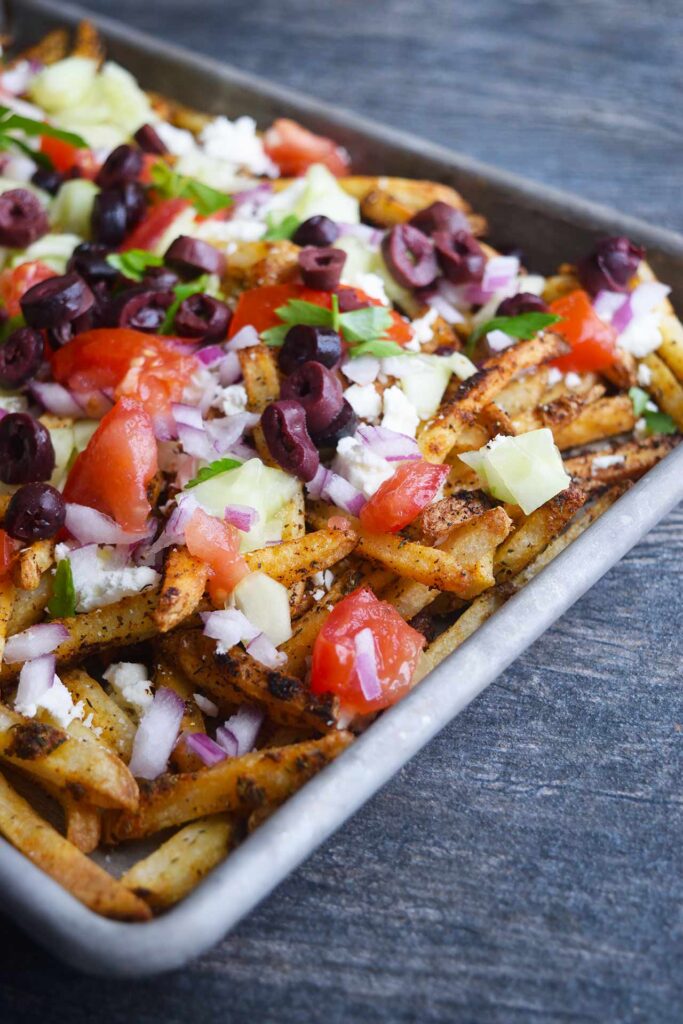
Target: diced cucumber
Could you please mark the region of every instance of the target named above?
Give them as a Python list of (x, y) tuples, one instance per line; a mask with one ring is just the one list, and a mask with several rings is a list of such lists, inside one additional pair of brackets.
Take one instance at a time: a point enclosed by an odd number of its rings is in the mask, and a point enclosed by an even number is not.
[(462, 453), (458, 457), (477, 472), (484, 488), (499, 500), (518, 504), (527, 515), (569, 486), (571, 481), (563, 466), (562, 459), (550, 429), (543, 428), (513, 437), (499, 435), (477, 451)]
[(86, 239), (90, 237), (92, 209), (95, 197), (100, 189), (91, 181), (87, 179), (74, 179), (66, 181), (61, 185), (52, 205), (50, 213), (52, 226), (59, 231), (72, 233)]
[(128, 70), (109, 60), (103, 66), (98, 79), (101, 94), (107, 106), (110, 119), (128, 135), (132, 135), (141, 125), (153, 119), (151, 106), (148, 98), (137, 82), (135, 78)]
[(241, 581), (234, 589), (233, 596), (237, 609), (241, 611), (253, 625), (266, 635), (276, 647), (292, 636), (290, 607), (288, 591), (282, 584), (261, 572), (252, 572)]
[(46, 67), (34, 77), (29, 86), (29, 96), (48, 113), (55, 113), (78, 106), (90, 90), (97, 73), (97, 62), (89, 58), (73, 56), (56, 62)]
[(401, 386), (407, 398), (416, 409), (421, 420), (429, 419), (437, 411), (451, 375), (451, 369), (444, 360), (424, 356), (406, 357), (406, 372), (401, 379)]
[(63, 233), (48, 233), (21, 252), (16, 254), (11, 258), (10, 263), (12, 267), (34, 260), (39, 260), (47, 265), (58, 274), (64, 274), (66, 270), (66, 265), (74, 249), (82, 240), (78, 235)]
[(270, 213), (274, 224), (279, 224), (288, 214), (294, 214), (301, 222), (315, 215), (324, 215), (340, 223), (360, 223), (360, 213), (358, 201), (343, 190), (336, 179), (327, 168), (319, 164), (311, 165), (305, 176), (296, 181), (284, 191), (275, 195), (263, 212)]

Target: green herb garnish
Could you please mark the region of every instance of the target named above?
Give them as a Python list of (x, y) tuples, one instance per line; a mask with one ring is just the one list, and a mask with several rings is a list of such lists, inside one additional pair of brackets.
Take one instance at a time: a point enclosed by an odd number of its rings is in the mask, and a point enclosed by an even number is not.
[(181, 303), (187, 298), (194, 294), (206, 291), (209, 283), (209, 279), (208, 275), (202, 275), (193, 282), (177, 284), (173, 289), (175, 296), (174, 300), (167, 310), (163, 321), (159, 329), (159, 334), (170, 334), (173, 330), (175, 317)]
[(207, 216), (232, 205), (233, 201), (231, 196), (194, 179), (179, 174), (163, 161), (159, 161), (152, 166), (151, 171), (152, 182), (157, 190), (167, 198), (185, 198), (192, 204), (200, 215)]
[(60, 129), (40, 121), (17, 114), (8, 107), (0, 105), (0, 150), (6, 150), (15, 147), (29, 156), (41, 166), (52, 169), (53, 165), (48, 156), (39, 150), (34, 150), (22, 140), (9, 133), (15, 129), (30, 137), (41, 137), (46, 136), (55, 138), (65, 142), (77, 148), (88, 148), (87, 142), (78, 134)]
[(466, 353), (470, 356), (480, 338), (495, 330), (500, 330), (512, 337), (522, 340), (528, 340), (533, 337), (541, 330), (559, 321), (561, 317), (553, 314), (537, 312), (529, 312), (510, 317), (496, 317), (476, 327), (469, 338), (466, 347)]
[(111, 253), (107, 255), (106, 261), (126, 277), (137, 282), (142, 280), (148, 267), (153, 266), (162, 266), (164, 262), (163, 257), (142, 249), (131, 249), (120, 253)]
[(47, 606), (52, 617), (70, 617), (76, 614), (76, 593), (74, 585), (71, 564), (68, 558), (60, 561), (57, 566), (53, 581), (52, 596)]
[(634, 387), (630, 388), (628, 393), (633, 405), (634, 414), (639, 417), (645, 412), (647, 405), (651, 400), (649, 395), (646, 391), (639, 387)]
[(192, 488), (218, 475), (241, 466), (242, 462), (229, 457), (225, 457), (214, 461), (207, 466), (200, 469), (195, 477), (185, 485), (184, 490)]
[(267, 214), (266, 219), (268, 229), (264, 235), (263, 240), (268, 241), (289, 240), (299, 226), (300, 222), (299, 218), (292, 214), (287, 215), (281, 222), (275, 224), (273, 214)]
[(333, 295), (331, 300), (333, 308), (329, 309), (304, 300), (292, 299), (275, 311), (282, 324), (262, 332), (261, 337), (268, 346), (281, 346), (291, 326), (301, 324), (326, 327), (342, 332), (346, 340), (353, 346), (350, 353), (352, 357), (363, 354), (388, 355), (410, 355), (405, 349), (386, 339), (386, 334), (392, 324), (391, 311), (384, 306), (370, 306), (339, 314), (337, 295)]
[(644, 389), (635, 386), (630, 388), (628, 393), (632, 403), (635, 417), (642, 417), (645, 421), (648, 434), (673, 434), (677, 432), (677, 425), (670, 415), (657, 409), (648, 409), (648, 405), (653, 403), (651, 397)]

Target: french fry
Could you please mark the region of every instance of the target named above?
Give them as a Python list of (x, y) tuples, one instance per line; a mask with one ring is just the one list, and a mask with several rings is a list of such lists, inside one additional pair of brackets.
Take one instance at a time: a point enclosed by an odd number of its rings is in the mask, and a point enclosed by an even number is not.
[(529, 409), (536, 407), (541, 401), (547, 386), (548, 367), (542, 366), (537, 369), (509, 382), (499, 393), (496, 398), (496, 404), (502, 408), (511, 418)]
[(491, 402), (516, 374), (561, 355), (566, 351), (566, 343), (556, 334), (546, 332), (527, 341), (523, 341), (505, 350), (495, 358), (487, 360), (476, 374), (461, 383), (456, 400), (444, 408), (420, 433), (418, 440), (424, 458), (433, 463), (443, 462), (449, 451), (453, 448), (464, 428), (471, 424), (475, 415), (486, 405)]
[(519, 528), (503, 541), (496, 553), (494, 567), (496, 581), (500, 582), (520, 572), (559, 532), (573, 517), (586, 501), (586, 496), (580, 487), (573, 484), (538, 508), (524, 520)]
[[(680, 438), (675, 436), (657, 436), (638, 442), (628, 442), (620, 446), (582, 454), (564, 461), (565, 470), (578, 482), (585, 493), (590, 494), (626, 480), (637, 480), (678, 445)], [(621, 461), (602, 467), (597, 460), (606, 457), (621, 456)]]
[(53, 564), (54, 560), (54, 542), (50, 540), (38, 540), (25, 549), (21, 550), (13, 568), (13, 578), (16, 586), (22, 590), (34, 591), (39, 588), (42, 577)]
[(298, 276), (298, 259), (299, 247), (286, 240), (269, 242), (268, 241), (242, 242), (230, 256), (228, 262), (226, 281), (227, 287), (237, 287), (241, 290), (270, 285), (288, 283)]
[(133, 809), (137, 806), (138, 793), (137, 784), (124, 763), (116, 756), (95, 741), (86, 742), (43, 722), (27, 718), (0, 704), (0, 759), (21, 769), (28, 775), (60, 788), (68, 788), (73, 795), (78, 795), (98, 807), (122, 807)]
[(181, 724), (181, 732), (193, 733), (198, 732), (205, 732), (205, 724), (203, 715), (193, 696), (197, 689), (182, 671), (179, 666), (162, 659), (156, 663), (154, 674), (154, 680), (156, 688), (165, 687), (174, 691), (185, 702), (185, 707)]
[(280, 391), (279, 377), (274, 359), (271, 351), (267, 346), (260, 344), (243, 349), (238, 352), (248, 398), (248, 407), (251, 412), (262, 413), (268, 404), (278, 399)]
[(121, 883), (150, 905), (154, 911), (160, 911), (180, 901), (201, 882), (212, 869), (226, 857), (239, 838), (239, 827), (226, 816), (218, 815), (197, 820), (181, 829), (150, 855), (135, 864), (121, 876)]
[(88, 854), (96, 850), (100, 842), (102, 830), (101, 825), (101, 813), (99, 809), (76, 799), (70, 793), (63, 793), (63, 804), (66, 822), (66, 839), (82, 852)]
[(8, 629), (15, 601), (15, 587), (11, 580), (5, 577), (0, 580), (0, 661), (2, 660), (6, 639), (8, 635)]
[(44, 871), (72, 893), (74, 897), (94, 911), (107, 917), (125, 921), (144, 921), (152, 916), (147, 904), (91, 860), (40, 817), (31, 807), (9, 784), (0, 774), (0, 830), (7, 840)]
[(633, 405), (628, 395), (617, 395), (600, 399), (587, 406), (568, 424), (552, 428), (555, 441), (560, 450), (566, 450), (633, 430), (636, 420), (633, 410)]
[(39, 65), (49, 65), (61, 60), (67, 56), (69, 48), (69, 37), (66, 29), (59, 28), (49, 32), (36, 44), (26, 49), (13, 61), (11, 66), (22, 60), (35, 61)]
[(100, 64), (104, 59), (105, 53), (105, 49), (103, 41), (94, 25), (87, 20), (83, 20), (77, 25), (74, 43), (71, 56), (77, 56), (95, 60)]
[(202, 600), (208, 577), (208, 565), (191, 555), (185, 546), (172, 547), (166, 558), (162, 585), (158, 597), (158, 602), (153, 615), (155, 624), (161, 632), (166, 632), (178, 625), (196, 610)]
[(126, 713), (109, 695), (100, 684), (82, 669), (74, 668), (62, 673), (62, 681), (69, 691), (75, 704), (82, 700), (84, 707), (84, 720), (92, 716), (92, 730), (99, 741), (115, 753), (126, 763), (130, 760), (136, 727)]
[(679, 381), (683, 381), (683, 326), (669, 305), (669, 310), (661, 317), (660, 328), (662, 336), (662, 342), (656, 354), (663, 359)]
[(302, 784), (344, 750), (352, 740), (352, 734), (342, 731), (335, 731), (320, 739), (308, 741), (281, 748), (270, 748), (225, 760), (212, 767), (197, 772), (167, 775), (142, 786), (139, 811), (113, 816), (109, 824), (111, 839), (124, 840), (143, 837), (159, 830), (207, 816), (228, 812), (245, 816), (265, 802), (280, 802), (300, 788)]
[(464, 491), (456, 491), (447, 497), (435, 502), (426, 508), (417, 521), (417, 528), (424, 542), (432, 545), (454, 529), (468, 521), (481, 515), (490, 508), (492, 503), (482, 492)]
[(647, 389), (662, 410), (671, 416), (679, 430), (683, 430), (683, 387), (667, 364), (655, 352), (646, 357), (643, 361), (650, 371), (651, 379)]
[(22, 631), (42, 620), (46, 607), (51, 595), (52, 585), (49, 573), (42, 576), (38, 588), (32, 591), (20, 590), (15, 590), (14, 600), (7, 629), (7, 635), (9, 636)]
[(266, 573), (284, 585), (289, 586), (335, 564), (350, 553), (355, 547), (358, 541), (357, 533), (350, 531), (344, 532), (338, 529), (321, 529), (292, 540), (284, 541), (278, 545), (262, 548), (246, 553), (245, 558), (251, 571), (260, 571)]
[(196, 690), (202, 690), (220, 707), (230, 711), (235, 704), (254, 703), (264, 708), (273, 720), (282, 724), (308, 727), (320, 733), (335, 727), (337, 705), (331, 700), (318, 700), (308, 693), (300, 680), (260, 665), (239, 647), (235, 647), (225, 654), (216, 654), (215, 642), (196, 630), (168, 633), (160, 643), (165, 659), (170, 660), (182, 670)]

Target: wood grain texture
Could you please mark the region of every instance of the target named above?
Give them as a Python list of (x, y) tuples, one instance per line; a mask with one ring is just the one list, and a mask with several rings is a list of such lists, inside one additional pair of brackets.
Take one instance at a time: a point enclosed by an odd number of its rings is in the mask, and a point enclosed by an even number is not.
[[(55, 962), (4, 921), (0, 978), (0, 1019), (7, 1024), (40, 1024), (58, 1018), (71, 1024), (188, 1024), (195, 1021), (308, 1022), (526, 1024), (530, 1022), (678, 1022), (681, 1018), (683, 811), (680, 789), (683, 743), (683, 700), (679, 676), (683, 614), (680, 593), (683, 511), (663, 523), (333, 839), (216, 949), (186, 970), (149, 982), (125, 983), (83, 979)], [(146, 2), (118, 0), (115, 14), (160, 35), (523, 173), (681, 230), (680, 128), (681, 9), (678, 0), (528, 0), (395, 0), (374, 4), (353, 0)], [(114, 13), (110, 0), (91, 0), (87, 6)]]

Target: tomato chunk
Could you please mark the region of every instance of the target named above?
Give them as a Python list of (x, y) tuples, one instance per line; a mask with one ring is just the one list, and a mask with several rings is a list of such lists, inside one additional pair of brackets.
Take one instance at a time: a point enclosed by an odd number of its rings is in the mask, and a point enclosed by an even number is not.
[[(285, 304), (291, 299), (300, 299), (330, 309), (331, 305), (331, 293), (310, 289), (300, 284), (268, 285), (247, 290), (241, 294), (230, 325), (229, 336), (233, 336), (245, 326), (251, 325), (260, 333), (282, 323), (276, 313), (277, 308)], [(412, 336), (410, 326), (396, 311), (390, 309), (392, 324), (387, 333), (387, 338), (401, 344), (410, 340)], [(378, 306), (383, 304), (378, 300), (369, 297), (362, 290), (345, 287), (344, 291), (353, 291), (359, 300), (369, 305)]]
[(264, 136), (264, 147), (267, 154), (278, 166), (282, 174), (288, 176), (302, 176), (312, 164), (324, 164), (336, 177), (348, 174), (350, 167), (350, 159), (345, 150), (327, 137), (316, 135), (293, 120), (282, 118), (276, 120)]
[(222, 604), (234, 588), (249, 571), (246, 561), (239, 552), (240, 540), (239, 532), (236, 527), (208, 514), (203, 509), (197, 508), (185, 529), (185, 541), (190, 554), (208, 564), (211, 574), (209, 581), (209, 592), (215, 604)]
[(40, 149), (51, 161), (57, 171), (65, 174), (75, 169), (79, 172), (79, 176), (93, 180), (97, 173), (100, 165), (91, 150), (77, 147), (63, 140), (50, 136), (41, 136)]
[(55, 379), (77, 393), (86, 394), (94, 391), (113, 390), (116, 397), (125, 396), (136, 399), (155, 420), (165, 420), (170, 414), (170, 405), (181, 398), (183, 391), (199, 364), (186, 343), (167, 337), (162, 338), (127, 328), (98, 328), (80, 334), (52, 355), (52, 370)]
[(560, 335), (570, 344), (572, 352), (553, 361), (553, 365), (564, 372), (600, 371), (615, 363), (617, 332), (611, 325), (603, 322), (594, 311), (587, 293), (582, 290), (576, 290), (550, 303), (550, 311), (563, 319), (551, 328)]
[(363, 526), (372, 533), (397, 532), (413, 521), (432, 500), (447, 477), (449, 470), (448, 466), (434, 465), (421, 460), (407, 462), (400, 464), (393, 476), (384, 482), (361, 510), (360, 519)]
[(52, 269), (40, 261), (30, 261), (13, 268), (9, 268), (0, 272), (0, 297), (10, 317), (18, 316), (21, 312), (20, 299), (33, 285), (56, 275)]
[[(378, 600), (369, 589), (360, 588), (338, 603), (327, 618), (314, 644), (311, 677), (311, 691), (318, 694), (331, 692), (338, 697), (343, 708), (353, 713), (365, 714), (393, 705), (409, 689), (425, 638), (405, 622), (391, 604)], [(375, 669), (367, 672), (367, 664), (359, 666), (359, 649), (362, 643), (356, 639), (363, 630), (369, 630), (373, 639)], [(363, 639), (365, 649), (370, 638), (366, 635)]]
[(126, 238), (120, 248), (124, 251), (131, 249), (142, 249), (148, 251), (154, 251), (173, 222), (181, 214), (190, 207), (189, 201), (179, 197), (162, 201), (152, 207), (143, 219)]
[(121, 398), (104, 417), (84, 450), (77, 457), (68, 476), (63, 494), (66, 501), (86, 505), (112, 517), (124, 530), (135, 533), (144, 533), (151, 508), (146, 489), (157, 472), (157, 447), (151, 418), (139, 403), (129, 398)]

